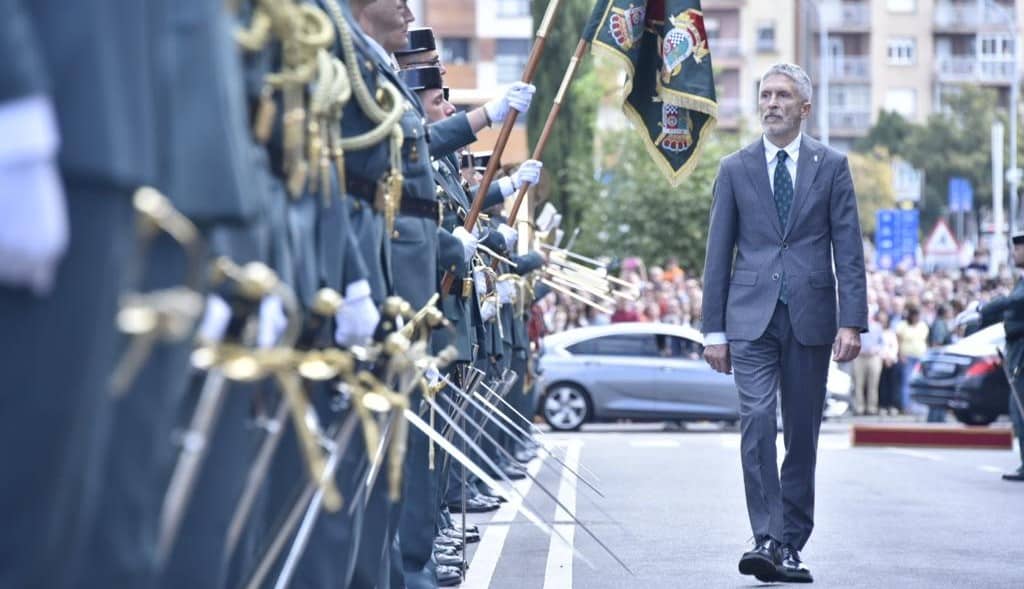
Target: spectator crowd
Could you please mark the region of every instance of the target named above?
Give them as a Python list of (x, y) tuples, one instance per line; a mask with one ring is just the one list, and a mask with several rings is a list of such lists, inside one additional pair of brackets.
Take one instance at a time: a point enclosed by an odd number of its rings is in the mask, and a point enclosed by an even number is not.
[[(860, 357), (841, 367), (852, 375), (854, 384), (854, 411), (860, 415), (921, 414), (926, 408), (911, 402), (908, 380), (929, 348), (950, 344), (962, 336), (962, 331), (954, 328), (955, 318), (974, 301), (982, 302), (1009, 293), (1016, 278), (1008, 269), (992, 277), (982, 264), (973, 264), (961, 269), (926, 272), (916, 268), (889, 272), (868, 268), (867, 281), (870, 327), (863, 337)], [(668, 323), (701, 328), (702, 287), (700, 277), (687, 272), (675, 258), (669, 258), (661, 265), (648, 265), (636, 258), (625, 258), (619, 271), (620, 278), (641, 287), (638, 301), (620, 301), (610, 315), (558, 293), (550, 293), (536, 303), (535, 311), (542, 320), (545, 333), (552, 333), (578, 327), (631, 321)], [(945, 412), (940, 409), (927, 415), (930, 421), (943, 421)]]

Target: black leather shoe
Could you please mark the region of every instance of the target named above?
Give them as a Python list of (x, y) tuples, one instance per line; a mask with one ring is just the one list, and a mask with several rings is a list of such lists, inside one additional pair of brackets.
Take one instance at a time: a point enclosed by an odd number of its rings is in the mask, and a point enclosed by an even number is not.
[(759, 539), (753, 549), (743, 554), (738, 564), (739, 572), (744, 575), (752, 575), (762, 582), (773, 582), (781, 580), (779, 567), (781, 560), (778, 542), (768, 536)]
[(801, 560), (798, 550), (791, 545), (787, 544), (782, 546), (780, 550), (781, 558), (781, 563), (778, 569), (783, 581), (797, 583), (813, 583), (813, 578), (809, 569)]
[(439, 587), (449, 587), (461, 585), (463, 579), (462, 572), (459, 568), (447, 566), (437, 565), (435, 574)]
[(435, 553), (434, 554), (434, 560), (438, 565), (449, 566), (457, 568), (461, 568), (463, 564), (462, 556), (457, 556)]
[(1017, 471), (1003, 474), (1001, 479), (1008, 481), (1020, 482), (1024, 482), (1024, 466), (1021, 466)]
[[(479, 532), (472, 529), (467, 529), (466, 534), (466, 543), (475, 543), (480, 541), (480, 536)], [(462, 532), (453, 528), (442, 531), (444, 534), (456, 539), (461, 540), (462, 538)]]
[(444, 535), (440, 535), (434, 538), (434, 545), (436, 546), (449, 547), (458, 550), (462, 550), (462, 544), (461, 539)]
[(433, 546), (433, 553), (436, 555), (441, 555), (459, 557), (460, 555), (460, 550), (452, 546), (447, 546), (439, 545), (435, 543)]
[[(466, 513), (484, 513), (494, 511), (500, 508), (498, 504), (479, 497), (473, 497), (466, 500)], [(462, 513), (462, 501), (447, 504), (451, 513)]]
[(505, 497), (485, 483), (479, 482), (476, 486), (482, 496), (496, 501), (500, 503), (504, 503), (508, 501)]
[(510, 465), (505, 465), (507, 466), (502, 467), (502, 471), (509, 480), (521, 480), (526, 478), (525, 470), (519, 467)]

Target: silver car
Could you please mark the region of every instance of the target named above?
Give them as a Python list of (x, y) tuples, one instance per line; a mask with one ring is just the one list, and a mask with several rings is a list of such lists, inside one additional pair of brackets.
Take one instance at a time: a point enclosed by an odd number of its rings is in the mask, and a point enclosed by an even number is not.
[[(733, 377), (715, 372), (703, 359), (702, 333), (690, 327), (657, 323), (616, 323), (611, 325), (577, 328), (545, 337), (541, 349), (537, 387), (541, 393), (539, 411), (555, 430), (575, 430), (585, 422), (622, 419), (659, 421), (664, 420), (684, 421), (709, 420), (736, 423), (739, 419), (739, 401)], [(852, 380), (832, 362), (828, 378), (826, 416), (840, 415), (849, 410)]]

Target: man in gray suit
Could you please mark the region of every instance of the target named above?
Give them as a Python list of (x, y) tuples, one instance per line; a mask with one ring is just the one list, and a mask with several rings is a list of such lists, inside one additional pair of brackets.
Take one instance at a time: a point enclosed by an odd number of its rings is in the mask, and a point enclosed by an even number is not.
[[(830, 347), (835, 361), (851, 361), (860, 351), (860, 333), (867, 329), (865, 272), (856, 198), (846, 157), (801, 133), (801, 123), (811, 112), (811, 81), (798, 65), (776, 64), (765, 73), (760, 83), (759, 112), (765, 134), (755, 142), (722, 160), (714, 189), (704, 274), (703, 323), (706, 361), (718, 372), (734, 372), (741, 405), (741, 449), (747, 508), (757, 546), (740, 558), (739, 571), (765, 581), (812, 582), (812, 575), (799, 556), (813, 529), (814, 482), (817, 442), (825, 397)], [(786, 456), (780, 474), (776, 466), (776, 391), (780, 391)]]

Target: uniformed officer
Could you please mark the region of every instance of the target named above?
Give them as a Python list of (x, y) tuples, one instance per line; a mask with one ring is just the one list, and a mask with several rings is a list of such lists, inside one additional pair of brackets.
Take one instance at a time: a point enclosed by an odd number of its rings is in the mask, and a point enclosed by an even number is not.
[(7, 506), (0, 542), (0, 587), (62, 587), (81, 570), (84, 542), (94, 516), (111, 407), (108, 384), (116, 359), (115, 315), (134, 247), (132, 195), (137, 188), (155, 182), (163, 139), (157, 132), (160, 114), (153, 110), (159, 88), (150, 71), (151, 25), (166, 22), (152, 4), (129, 1), (68, 3), (46, 0), (6, 0), (0, 3), (0, 42), (5, 58), (0, 66), (0, 210), (0, 267), (0, 321), (3, 325), (0, 418), (0, 458), (7, 482), (0, 491), (0, 504)]
[[(1009, 295), (996, 298), (972, 309), (965, 311), (957, 320), (958, 325), (979, 320), (982, 327), (1003, 321), (1006, 336), (1005, 357), (1005, 368), (1010, 378), (1011, 392), (1009, 411), (1018, 440), (1021, 464), (1016, 471), (1004, 474), (1002, 478), (1008, 481), (1024, 482), (1024, 413), (1021, 408), (1024, 392), (1024, 277), (1018, 281)], [(1024, 233), (1018, 233), (1012, 237), (1014, 265), (1019, 269), (1024, 268)]]

